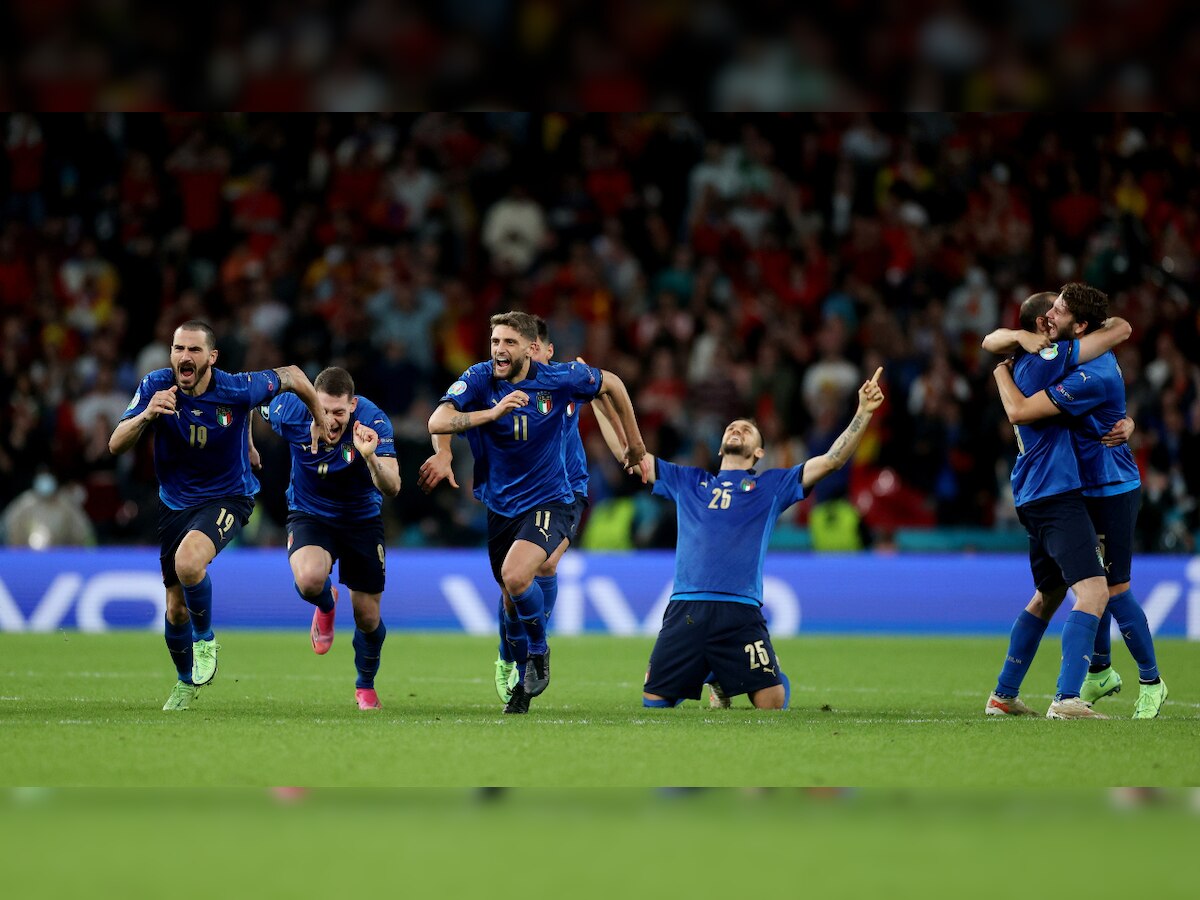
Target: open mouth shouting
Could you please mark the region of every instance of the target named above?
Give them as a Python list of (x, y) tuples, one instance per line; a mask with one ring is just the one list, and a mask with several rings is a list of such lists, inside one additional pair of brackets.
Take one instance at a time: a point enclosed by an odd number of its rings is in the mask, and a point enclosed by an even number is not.
[(512, 370), (512, 361), (510, 355), (505, 353), (493, 357), (494, 376), (503, 379), (509, 377)]
[(180, 363), (176, 370), (176, 377), (181, 386), (189, 386), (195, 383), (197, 372), (195, 364), (190, 361), (185, 361)]

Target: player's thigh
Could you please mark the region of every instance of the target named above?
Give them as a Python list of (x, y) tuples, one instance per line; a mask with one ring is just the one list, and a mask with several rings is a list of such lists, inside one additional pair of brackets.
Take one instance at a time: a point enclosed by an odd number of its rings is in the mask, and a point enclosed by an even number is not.
[(558, 549), (571, 540), (578, 525), (578, 514), (575, 503), (552, 503), (538, 506), (519, 517), (519, 522), (513, 543), (505, 557), (501, 572), (503, 583), (511, 593), (515, 587), (524, 588)]
[(706, 612), (698, 601), (673, 601), (667, 605), (662, 626), (652, 649), (644, 683), (644, 693), (672, 700), (700, 698), (704, 681), (710, 670), (705, 653)]
[(386, 566), (386, 553), (384, 545), (384, 528), (381, 516), (369, 520), (348, 525), (339, 530), (337, 548), (339, 580), (354, 592), (369, 594), (381, 594), (385, 588)]
[[(1026, 528), (1028, 540), (1028, 556), (1031, 575), (1036, 591), (1043, 596), (1066, 588), (1060, 568), (1053, 558), (1048, 554), (1042, 541), (1037, 522), (1029, 517), (1019, 508), (1018, 517)], [(1033, 609), (1033, 600), (1027, 609), (1033, 614), (1048, 620), (1049, 616)]]
[(502, 516), (489, 510), (487, 518), (487, 546), (489, 562), (494, 579), (499, 586), (503, 587), (502, 569), (504, 561), (516, 537), (521, 525), (521, 519)]
[(715, 602), (712, 621), (706, 640), (706, 655), (711, 668), (726, 694), (732, 696), (743, 693), (750, 694), (782, 683), (780, 663), (770, 637), (766, 622), (759, 607), (740, 603)]
[(1131, 581), (1133, 552), (1137, 518), (1142, 491), (1138, 488), (1121, 494), (1105, 497), (1085, 498), (1086, 508), (1095, 528), (1102, 553), (1106, 579), (1109, 586), (1126, 584)]
[(317, 516), (293, 510), (289, 512), (287, 523), (287, 548), (290, 564), (295, 581), (301, 592), (310, 595), (320, 592), (338, 557), (338, 530), (335, 523)]
[(538, 569), (537, 574), (540, 577), (549, 577), (556, 574), (557, 567), (563, 556), (570, 545), (568, 540), (564, 540), (559, 546), (545, 561)]
[[(1026, 505), (1022, 510), (1033, 526), (1031, 530), (1040, 542), (1042, 553), (1056, 564), (1061, 574), (1062, 582), (1069, 586), (1091, 578), (1104, 576), (1099, 544), (1094, 528), (1081, 495), (1073, 493)], [(1057, 585), (1040, 582), (1037, 587), (1045, 592)]]

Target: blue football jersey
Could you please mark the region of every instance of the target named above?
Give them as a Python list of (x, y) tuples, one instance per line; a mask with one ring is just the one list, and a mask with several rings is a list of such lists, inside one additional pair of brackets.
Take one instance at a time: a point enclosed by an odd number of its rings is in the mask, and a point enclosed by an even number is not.
[[(160, 486), (160, 496), (165, 505), (174, 510), (186, 509), (225, 497), (255, 496), (260, 487), (250, 468), (248, 457), (248, 416), (253, 408), (275, 397), (279, 392), (279, 378), (273, 370), (233, 374), (213, 368), (209, 390), (195, 397), (178, 390), (176, 394), (176, 416), (162, 415), (150, 425), (154, 432), (154, 467)], [(121, 421), (141, 414), (147, 407), (154, 394), (175, 384), (173, 370), (166, 368), (149, 373), (143, 378)]]
[(572, 400), (567, 407), (564, 425), (566, 432), (564, 439), (564, 450), (568, 481), (573, 493), (586, 496), (588, 492), (589, 473), (587, 459), (579, 428), (579, 412), (580, 404)]
[(678, 531), (675, 573), (672, 600), (710, 600), (762, 605), (764, 563), (769, 540), (777, 519), (785, 509), (805, 496), (802, 480), (803, 465), (787, 469), (771, 469), (759, 474), (743, 470), (723, 470), (715, 475), (698, 468), (680, 466), (657, 459), (657, 476), (652, 493), (674, 501), (677, 508)]
[[(1014, 426), (1019, 451), (1010, 476), (1015, 506), (1020, 507), (1031, 502), (1080, 488), (1082, 484), (1077, 460), (1068, 424), (1056, 416), (1030, 424)], [(1013, 377), (1019, 390), (1028, 397), (1053, 385), (1075, 367), (1079, 349), (1078, 341), (1065, 341), (1054, 344), (1038, 353), (1020, 355), (1014, 364)]]
[(565, 445), (568, 430), (564, 421), (569, 404), (592, 400), (602, 387), (602, 371), (579, 363), (541, 364), (531, 361), (526, 380), (515, 383), (493, 377), (491, 361), (474, 364), (455, 381), (439, 401), (452, 403), (461, 413), (491, 408), (516, 389), (529, 395), (529, 403), (495, 421), (466, 431), (475, 459), (475, 495), (493, 512), (511, 518), (522, 514), (542, 503), (573, 503), (574, 495), (567, 474)]
[(1125, 389), (1122, 374), (1114, 354), (1110, 351), (1092, 361), (1083, 364), (1047, 390), (1048, 397), (1070, 418), (1073, 445), (1079, 461), (1083, 492), (1086, 496), (1108, 496), (1124, 493), (1140, 486), (1140, 476), (1135, 459), (1128, 445), (1107, 448), (1098, 440), (1126, 415)]
[(361, 422), (379, 434), (376, 456), (395, 457), (394, 433), (390, 420), (374, 403), (361, 396), (357, 396), (357, 405), (336, 445), (321, 444), (316, 455), (310, 452), (312, 415), (303, 402), (293, 394), (287, 394), (260, 408), (260, 414), (289, 445), (291, 453), (291, 473), (287, 495), (289, 509), (323, 517), (339, 519), (373, 517), (380, 514), (383, 500), (353, 442), (354, 422)]

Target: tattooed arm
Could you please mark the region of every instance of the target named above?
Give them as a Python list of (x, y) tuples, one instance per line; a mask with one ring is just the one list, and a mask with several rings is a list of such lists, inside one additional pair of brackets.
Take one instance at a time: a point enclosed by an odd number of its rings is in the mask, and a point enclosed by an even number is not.
[(854, 454), (859, 445), (874, 411), (882, 404), (884, 396), (878, 382), (883, 370), (881, 366), (871, 379), (863, 384), (858, 393), (859, 401), (857, 410), (850, 424), (825, 454), (810, 459), (804, 463), (802, 482), (806, 492), (828, 474), (843, 467)]
[(328, 440), (329, 424), (324, 409), (319, 402), (316, 391), (309, 379), (299, 367), (292, 365), (273, 369), (279, 379), (281, 392), (292, 392), (303, 402), (313, 417), (312, 430), (315, 434), (311, 449), (313, 453), (317, 453), (317, 439)]
[(435, 409), (428, 422), (428, 428), (431, 435), (461, 433), (469, 429), (492, 422), (513, 411), (528, 404), (529, 400), (528, 395), (522, 391), (512, 391), (494, 406), (489, 409), (469, 412), (459, 412), (451, 402), (443, 402)]

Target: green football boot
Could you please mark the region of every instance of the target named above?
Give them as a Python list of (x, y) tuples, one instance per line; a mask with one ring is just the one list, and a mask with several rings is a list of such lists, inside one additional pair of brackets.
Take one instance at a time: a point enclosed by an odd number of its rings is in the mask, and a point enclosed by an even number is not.
[(520, 677), (514, 662), (506, 662), (500, 658), (495, 661), (495, 685), (500, 701), (506, 704), (510, 701), (513, 686)]
[(200, 694), (200, 687), (177, 680), (169, 697), (163, 707), (163, 711), (187, 710), (191, 703)]
[(1098, 672), (1088, 672), (1081, 687), (1080, 694), (1081, 699), (1088, 703), (1093, 703), (1102, 698), (1120, 693), (1122, 683), (1122, 679), (1115, 669), (1110, 667)]
[(1140, 689), (1133, 716), (1134, 719), (1151, 719), (1157, 717), (1168, 696), (1168, 691), (1165, 682), (1161, 680), (1156, 684), (1141, 684)]
[(193, 642), (193, 663), (192, 676), (194, 685), (202, 686), (211, 682), (215, 676), (217, 669), (217, 652), (220, 648), (219, 644), (214, 640), (198, 640)]

